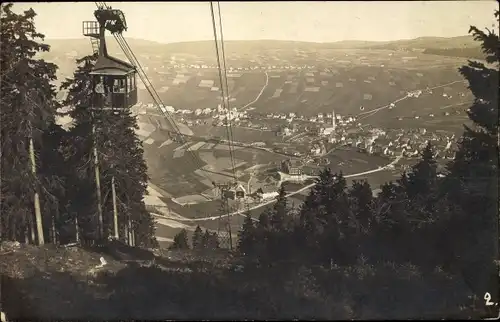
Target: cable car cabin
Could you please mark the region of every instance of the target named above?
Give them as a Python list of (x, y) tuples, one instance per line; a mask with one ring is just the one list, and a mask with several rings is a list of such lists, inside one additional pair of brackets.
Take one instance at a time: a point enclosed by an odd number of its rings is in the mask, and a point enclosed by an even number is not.
[(93, 88), (93, 109), (97, 111), (102, 110), (111, 110), (117, 115), (129, 110), (133, 105), (137, 104), (136, 72), (134, 66), (113, 57), (107, 56), (99, 56), (95, 66), (90, 74), (91, 76)]

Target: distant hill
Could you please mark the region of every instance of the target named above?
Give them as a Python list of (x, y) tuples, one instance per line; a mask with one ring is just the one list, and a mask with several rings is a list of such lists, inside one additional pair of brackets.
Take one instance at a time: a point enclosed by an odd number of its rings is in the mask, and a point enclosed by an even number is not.
[(459, 36), (457, 37), (452, 37), (448, 38), (440, 37), (421, 37), (413, 39), (407, 40), (400, 40), (388, 42), (373, 46), (368, 46), (372, 49), (387, 49), (391, 50), (410, 49), (437, 49), (460, 48), (472, 48), (481, 46), (477, 41), (474, 40), (472, 36)]
[[(316, 53), (331, 50), (353, 49), (364, 50), (391, 50), (418, 51), (430, 54), (481, 59), (481, 50), (478, 44), (470, 35), (450, 38), (430, 37), (423, 37), (414, 39), (383, 42), (363, 41), (351, 40), (327, 43), (272, 40), (226, 41), (225, 46), (226, 54), (239, 56), (244, 60), (254, 59), (257, 55), (261, 56), (288, 57), (298, 54), (312, 54), (311, 60)], [(202, 60), (208, 61), (215, 60), (215, 46), (213, 41), (201, 41), (170, 43), (162, 43), (140, 39), (126, 38), (129, 45), (141, 61), (152, 59), (156, 63), (161, 63), (169, 61), (171, 55), (183, 55), (194, 56)], [(78, 39), (46, 39), (45, 43), (51, 46), (50, 52), (40, 54), (41, 57), (60, 66), (57, 77), (61, 80), (71, 75), (75, 67), (75, 60), (93, 52), (90, 39), (83, 37)], [(125, 56), (113, 37), (107, 37), (108, 53), (119, 58), (125, 59)]]
[[(408, 40), (402, 40), (386, 42), (360, 41), (351, 40), (327, 43), (306, 42), (273, 40), (229, 41), (225, 41), (225, 51), (240, 54), (250, 51), (258, 51), (277, 50), (281, 51), (292, 50), (308, 51), (320, 49), (383, 49), (391, 50), (408, 49), (438, 49), (461, 48), (475, 48), (480, 46), (471, 36), (461, 36), (452, 38), (430, 37), (424, 37)], [(144, 40), (131, 38), (126, 38), (128, 43), (134, 51), (141, 52), (146, 52), (150, 54), (169, 53), (178, 53), (193, 54), (202, 57), (208, 54), (212, 56), (214, 52), (214, 41), (200, 41), (169, 43), (167, 44)], [(73, 51), (84, 53), (90, 53), (91, 49), (90, 40), (82, 37), (81, 39), (47, 39), (45, 42), (51, 46), (51, 51), (58, 53)], [(110, 52), (119, 51), (119, 47), (113, 37), (109, 37), (108, 44)]]
[(428, 48), (423, 51), (424, 54), (435, 55), (454, 57), (460, 57), (476, 59), (481, 60), (486, 60), (486, 56), (481, 47), (477, 47), (465, 48), (447, 48), (443, 49), (439, 48)]

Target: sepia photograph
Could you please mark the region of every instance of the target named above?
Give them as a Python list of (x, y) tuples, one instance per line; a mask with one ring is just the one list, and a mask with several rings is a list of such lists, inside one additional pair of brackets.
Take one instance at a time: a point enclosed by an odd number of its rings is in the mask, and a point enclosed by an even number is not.
[(0, 4), (0, 44), (0, 321), (26, 320), (345, 320), (496, 319), (500, 318), (499, 198), (499, 80), (500, 50), (498, 1), (355, 1), (13, 2)]

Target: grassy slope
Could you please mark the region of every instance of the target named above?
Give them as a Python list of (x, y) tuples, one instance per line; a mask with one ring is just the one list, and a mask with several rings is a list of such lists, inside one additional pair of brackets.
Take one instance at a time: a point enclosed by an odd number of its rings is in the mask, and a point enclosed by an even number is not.
[[(379, 265), (375, 267), (364, 264), (330, 270), (317, 268), (309, 269), (284, 266), (254, 271), (235, 272), (229, 256), (220, 253), (207, 255), (169, 252), (156, 257), (154, 266), (126, 263), (117, 257), (116, 247), (100, 251), (69, 248), (23, 246), (16, 248), (3, 243), (0, 264), (3, 288), (2, 296), (3, 308), (10, 319), (23, 318), (62, 319), (120, 319), (231, 318), (235, 319), (298, 318), (344, 319), (469, 317), (473, 314), (467, 307), (469, 293), (457, 277), (438, 271), (424, 273), (412, 265)], [(130, 259), (152, 259), (152, 254), (116, 246), (129, 255)], [(101, 255), (108, 259), (108, 267), (97, 274), (89, 273)]]

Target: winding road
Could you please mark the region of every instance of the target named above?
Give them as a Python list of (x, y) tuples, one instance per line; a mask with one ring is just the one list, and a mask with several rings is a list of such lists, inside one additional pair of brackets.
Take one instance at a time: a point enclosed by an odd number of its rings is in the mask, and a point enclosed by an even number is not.
[[(409, 98), (410, 97), (406, 95), (406, 96), (400, 98), (386, 105), (364, 112), (357, 114), (357, 118), (364, 115), (364, 117), (360, 118), (357, 119), (360, 120), (373, 115), (377, 112), (384, 109), (388, 108), (391, 104), (395, 104), (399, 102)], [(431, 90), (448, 86), (454, 84), (459, 83), (465, 81), (454, 81), (452, 82), (436, 86), (431, 88), (420, 89), (418, 89), (422, 91)]]
[[(277, 201), (274, 198), (272, 199), (251, 207), (247, 209), (243, 209), (224, 215), (210, 216), (206, 217), (190, 219), (186, 218), (181, 219), (179, 218), (175, 220), (185, 222), (196, 222), (210, 220), (216, 220), (220, 218), (228, 217), (236, 215), (240, 215), (248, 211), (250, 211), (264, 207)], [(361, 176), (386, 170), (397, 163), (403, 157), (400, 155), (393, 161), (383, 167), (349, 175), (343, 176), (346, 178)], [(388, 108), (391, 104), (395, 104), (410, 97), (406, 95), (386, 105), (364, 112), (358, 113), (356, 117), (365, 116), (357, 120), (360, 120), (373, 115), (380, 110)], [(256, 98), (251, 102), (240, 108), (243, 109), (255, 103), (262, 95), (265, 89), (267, 88), (269, 80), (269, 76), (266, 70), (266, 83)], [(288, 193), (285, 197), (291, 197), (302, 192), (314, 187), (317, 183), (312, 183), (296, 191)], [(456, 81), (440, 85), (430, 88), (421, 89), (422, 91), (431, 90), (462, 82), (464, 81)], [(154, 214), (153, 215), (160, 217), (164, 217)], [(275, 152), (271, 150), (270, 152)]]
[(244, 106), (238, 109), (244, 109), (248, 107), (258, 101), (262, 95), (264, 91), (267, 87), (269, 82), (269, 76), (267, 72), (268, 71), (265, 71), (266, 79), (266, 81), (263, 87), (255, 99), (249, 103)]

